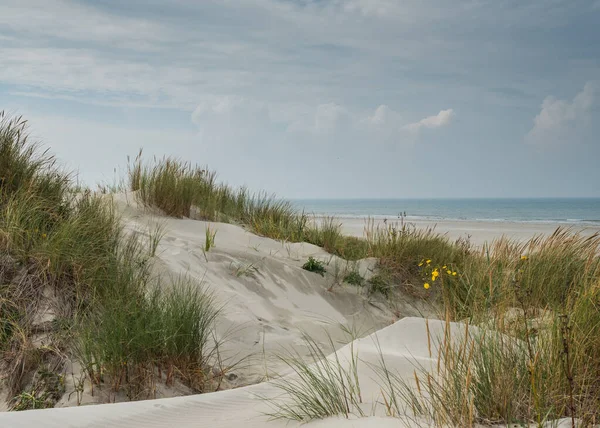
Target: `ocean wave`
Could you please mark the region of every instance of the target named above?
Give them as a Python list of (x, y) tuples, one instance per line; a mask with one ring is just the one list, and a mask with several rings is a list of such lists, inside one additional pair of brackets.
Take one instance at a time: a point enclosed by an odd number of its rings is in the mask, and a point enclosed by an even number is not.
[[(583, 225), (587, 224), (596, 225), (600, 224), (600, 219), (577, 219), (573, 218), (551, 219), (532, 218), (527, 219), (523, 218), (479, 218), (457, 217), (429, 216), (407, 216), (403, 219), (408, 222), (415, 221), (424, 221), (431, 222), (442, 221), (465, 222), (482, 222), (505, 223), (560, 224), (572, 224)], [(365, 220), (369, 219), (380, 220), (387, 220), (393, 222), (401, 221), (401, 217), (394, 215), (372, 214), (368, 215), (364, 214), (341, 213), (311, 213), (316, 217), (334, 217), (340, 219), (360, 219)]]

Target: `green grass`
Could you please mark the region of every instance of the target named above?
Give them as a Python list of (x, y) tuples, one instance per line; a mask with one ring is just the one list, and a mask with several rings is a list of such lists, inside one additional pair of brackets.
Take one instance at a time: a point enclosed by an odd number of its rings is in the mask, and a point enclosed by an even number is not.
[(302, 266), (303, 269), (308, 271), (311, 272), (316, 273), (322, 276), (328, 271), (325, 268), (324, 263), (310, 256), (306, 263)]
[[(389, 227), (372, 231), (367, 236), (371, 255), (379, 256), (379, 272), (366, 283), (370, 292), (378, 291), (391, 298), (399, 290), (412, 293), (437, 303), (442, 318), (484, 327), (488, 332), (454, 344), (441, 344), (437, 373), (422, 367), (415, 370), (415, 382), (410, 382), (387, 370), (384, 363), (380, 367), (382, 389), (388, 413), (394, 417), (405, 413), (427, 418), (436, 426), (473, 426), (477, 424), (538, 424), (562, 418), (573, 418), (581, 426), (592, 426), (600, 416), (600, 359), (597, 352), (600, 346), (600, 235), (584, 237), (560, 228), (551, 236), (522, 243), (502, 239), (478, 251), (462, 242), (453, 243), (431, 231), (419, 231), (409, 227)], [(290, 392), (292, 399), (297, 404), (304, 400)], [(323, 410), (316, 417), (327, 417), (330, 412)]]
[(358, 286), (362, 286), (364, 282), (364, 279), (356, 269), (350, 271), (345, 275), (343, 280), (347, 283), (353, 285)]
[(343, 235), (341, 231), (341, 224), (337, 218), (325, 216), (319, 220), (315, 219), (309, 223), (305, 229), (301, 240), (321, 247), (330, 253), (348, 260), (358, 260), (369, 256), (367, 240)]
[[(430, 229), (418, 229), (404, 221), (377, 226), (371, 221), (365, 226), (365, 239), (343, 236), (339, 222), (331, 217), (309, 220), (305, 214), (296, 212), (285, 202), (267, 198), (250, 198), (245, 190), (237, 194), (227, 187), (216, 186), (213, 175), (208, 180), (215, 189), (192, 202), (200, 207), (208, 201), (218, 207), (222, 216), (249, 226), (257, 233), (280, 240), (309, 242), (347, 260), (374, 257), (378, 259), (377, 270), (366, 284), (370, 293), (379, 292), (391, 299), (399, 292), (434, 302), (440, 309), (440, 316), (453, 320), (467, 320), (513, 336), (529, 344), (527, 364), (537, 364), (536, 388), (527, 391), (520, 374), (514, 386), (519, 394), (519, 405), (506, 403), (504, 410), (489, 410), (497, 402), (505, 403), (507, 399), (498, 391), (490, 389), (491, 398), (486, 405), (482, 398), (472, 402), (479, 419), (504, 422), (511, 420), (537, 422), (543, 412), (557, 417), (575, 414), (586, 420), (597, 417), (600, 404), (595, 397), (600, 396), (600, 360), (591, 349), (598, 346), (600, 318), (597, 300), (599, 276), (599, 237), (583, 238), (565, 230), (559, 230), (548, 239), (535, 238), (524, 245), (502, 239), (481, 250), (475, 250), (466, 239), (454, 242)], [(501, 346), (482, 341), (473, 344), (479, 359), (473, 358), (467, 371), (455, 369), (452, 385), (474, 371), (494, 373), (498, 384), (507, 385), (501, 370), (490, 366), (494, 354), (500, 367), (518, 367), (522, 375), (522, 362)], [(535, 322), (538, 313), (553, 313), (553, 333), (542, 337), (535, 328), (530, 329), (527, 323)], [(446, 419), (458, 423), (475, 422), (477, 418), (464, 412), (471, 411), (460, 403), (452, 403), (454, 410)], [(505, 320), (505, 315), (512, 307), (520, 310), (525, 320), (519, 328)], [(439, 393), (448, 400), (459, 400), (455, 391), (439, 389)], [(566, 315), (568, 322), (567, 335), (556, 327)], [(323, 273), (316, 263), (309, 260), (304, 268)], [(543, 399), (534, 390), (553, 391)], [(562, 362), (570, 344), (568, 367)], [(218, 193), (222, 199), (221, 203), (213, 203)], [(470, 389), (463, 394), (476, 394)]]
[[(489, 334), (455, 346), (443, 346), (438, 366), (443, 369), (433, 378), (423, 369), (418, 374), (420, 380), (413, 385), (395, 384), (395, 391), (403, 397), (404, 405), (418, 414), (430, 417), (437, 425), (472, 426), (477, 423), (502, 423), (539, 424), (547, 420), (562, 418), (575, 418), (584, 426), (588, 426), (600, 418), (600, 359), (594, 349), (598, 349), (600, 326), (600, 236), (584, 237), (560, 229), (547, 238), (535, 238), (524, 244), (501, 240), (477, 253), (473, 253), (454, 264), (445, 261), (425, 263), (421, 268), (431, 286), (429, 291), (441, 301), (443, 316), (455, 320), (468, 320), (505, 336)], [(434, 282), (429, 275), (436, 269), (441, 272)], [(442, 263), (458, 275), (449, 274), (440, 267)], [(421, 394), (413, 393), (418, 384), (425, 392)]]
[(212, 229), (207, 224), (205, 231), (205, 240), (204, 251), (207, 252), (213, 247), (215, 246), (215, 240), (217, 231), (212, 231)]
[(380, 293), (387, 297), (391, 292), (391, 284), (389, 279), (386, 275), (380, 274), (376, 274), (371, 277), (367, 282), (367, 290), (369, 295), (376, 293)]
[[(372, 220), (366, 225), (364, 238), (343, 236), (339, 221), (333, 218), (312, 219), (289, 203), (265, 193), (254, 194), (219, 183), (214, 172), (168, 157), (145, 164), (140, 153), (129, 166), (128, 186), (142, 203), (172, 216), (238, 223), (263, 236), (287, 242), (310, 242), (346, 260), (377, 257), (377, 267), (369, 282), (346, 274), (346, 282), (363, 283), (371, 293), (380, 292), (392, 300), (401, 292), (433, 302), (443, 319), (467, 322), (505, 335), (506, 341), (482, 337), (460, 346), (444, 348), (439, 365), (445, 369), (439, 384), (423, 377), (418, 385), (428, 384), (426, 398), (411, 395), (397, 382), (386, 383), (388, 410), (397, 404), (429, 416), (437, 424), (472, 425), (476, 423), (539, 423), (547, 418), (574, 417), (589, 426), (600, 417), (600, 236), (583, 237), (561, 228), (548, 238), (535, 238), (524, 244), (502, 239), (478, 251), (465, 240), (454, 242), (432, 230), (422, 230), (403, 222), (376, 226)], [(212, 323), (218, 314), (211, 297), (203, 289), (185, 282), (160, 291), (151, 279), (152, 261), (163, 233), (160, 227), (151, 232), (147, 244), (128, 235), (107, 197), (77, 187), (72, 176), (61, 169), (53, 156), (28, 141), (25, 121), (0, 115), (0, 356), (3, 376), (13, 397), (19, 396), (23, 407), (37, 405), (45, 391), (34, 391), (27, 383), (29, 375), (68, 355), (78, 355), (95, 385), (105, 381), (116, 391), (125, 388), (132, 399), (151, 395), (159, 372), (170, 383), (176, 377), (198, 391), (206, 390), (211, 381), (208, 368), (218, 347), (212, 339)], [(322, 374), (333, 383), (325, 385), (298, 366), (311, 388), (332, 402), (317, 410), (313, 395), (295, 395), (287, 416), (302, 419), (347, 412), (335, 395), (354, 400), (341, 385), (348, 385), (347, 374), (336, 375), (324, 367)], [(48, 289), (57, 290), (57, 322), (50, 334), (55, 346), (42, 350), (33, 346), (33, 319)], [(325, 265), (309, 258), (308, 269), (324, 275)], [(214, 233), (207, 227), (206, 252), (214, 245)], [(309, 407), (305, 413), (293, 406), (294, 399)], [(344, 276), (335, 264), (334, 285)]]
[(159, 245), (162, 239), (166, 233), (166, 223), (157, 223), (153, 227), (149, 227), (148, 251), (149, 257), (155, 257)]
[(336, 352), (332, 339), (329, 339), (329, 351), (334, 356), (328, 356), (323, 347), (309, 336), (304, 335), (304, 343), (309, 353), (308, 359), (303, 358), (299, 353), (292, 351), (279, 355), (279, 359), (292, 370), (293, 374), (272, 381), (273, 385), (282, 392), (283, 397), (266, 400), (272, 409), (270, 416), (274, 419), (293, 420), (303, 422), (339, 415), (347, 417), (351, 415), (365, 416), (361, 408), (362, 399), (358, 376), (358, 353), (351, 347), (349, 360), (344, 359)]
[(231, 271), (234, 276), (238, 277), (249, 277), (256, 278), (256, 276), (259, 272), (259, 268), (253, 263), (242, 264), (240, 263), (234, 263), (232, 262), (230, 266)]
[[(46, 386), (30, 385), (31, 374), (49, 367), (59, 371), (66, 358), (80, 359), (93, 382), (98, 383), (104, 378), (116, 389), (125, 387), (131, 399), (151, 395), (149, 386), (157, 381), (156, 374), (159, 367), (172, 377), (176, 376), (197, 391), (204, 390), (209, 379), (207, 365), (213, 358), (216, 347), (211, 347), (214, 320), (218, 313), (209, 294), (197, 284), (178, 285), (168, 292), (154, 287), (151, 277), (151, 258), (155, 253), (163, 233), (160, 227), (151, 232), (148, 244), (126, 232), (109, 199), (75, 186), (70, 175), (61, 171), (53, 157), (28, 141), (25, 122), (20, 119), (7, 119), (2, 116), (0, 124), (0, 377), (4, 378), (11, 397), (17, 397), (12, 404), (18, 408), (36, 407), (50, 395)], [(33, 345), (35, 315), (46, 302), (46, 290), (52, 290), (57, 299), (52, 308), (56, 315), (46, 339), (50, 345), (41, 348)], [(118, 363), (128, 364), (124, 372), (118, 370)], [(176, 211), (181, 204), (166, 206)]]
[(15, 398), (11, 410), (16, 411), (50, 408), (54, 407), (55, 403), (60, 399), (65, 391), (64, 376), (51, 371), (39, 369), (33, 376), (32, 386), (30, 390), (19, 393)]
[(172, 158), (164, 158), (149, 164), (144, 164), (140, 153), (129, 168), (129, 188), (134, 191), (141, 202), (147, 206), (161, 209), (165, 214), (176, 217), (191, 217), (211, 221), (239, 222), (246, 225), (259, 234), (281, 240), (296, 241), (301, 240), (307, 223), (307, 218), (302, 214), (297, 213), (290, 203), (276, 198), (265, 193), (251, 194), (244, 188), (236, 190), (225, 184), (216, 182), (216, 173)]
[(114, 393), (125, 387), (129, 397), (133, 399), (153, 396), (153, 384), (156, 380), (156, 371), (162, 374), (167, 385), (172, 385), (177, 378), (197, 392), (205, 392), (212, 378), (210, 364), (214, 363), (218, 346), (213, 337), (214, 323), (220, 311), (215, 305), (212, 295), (195, 284), (180, 280), (171, 289), (155, 287), (145, 296), (137, 297), (124, 295), (107, 303), (103, 311), (92, 315), (83, 322), (78, 344), (78, 357), (83, 363), (88, 376), (97, 384), (109, 383)]
[[(537, 423), (543, 419), (575, 416), (586, 423), (600, 418), (600, 359), (594, 349), (600, 349), (600, 306), (598, 302), (600, 283), (600, 237), (584, 238), (564, 229), (545, 239), (535, 238), (524, 244), (502, 239), (480, 250), (473, 248), (467, 240), (452, 241), (430, 229), (419, 229), (403, 221), (376, 226), (372, 220), (365, 226), (365, 238), (345, 237), (340, 224), (335, 218), (310, 219), (303, 213), (298, 213), (288, 204), (273, 198), (250, 198), (244, 188), (238, 193), (223, 185), (216, 185), (212, 174), (208, 193), (199, 193), (193, 203), (209, 213), (203, 205), (214, 206), (219, 216), (248, 226), (257, 233), (279, 240), (311, 243), (349, 261), (373, 256), (378, 259), (376, 272), (366, 284), (370, 293), (378, 292), (393, 300), (399, 292), (432, 302), (440, 311), (441, 317), (456, 321), (467, 320), (473, 325), (481, 325), (519, 340), (528, 345), (517, 352), (506, 344), (480, 340), (471, 343), (472, 356), (457, 364), (458, 355), (447, 353), (439, 364), (448, 367), (452, 377), (437, 385), (433, 384), (428, 403), (419, 403), (422, 409), (434, 409), (436, 423), (465, 424), (470, 425), (480, 422), (507, 422)], [(324, 274), (325, 267), (309, 259), (304, 268)], [(550, 314), (551, 326), (540, 331), (539, 314)], [(506, 313), (521, 311), (521, 320), (508, 320)], [(405, 404), (416, 405), (413, 398), (405, 395)], [(506, 397), (506, 389), (515, 390), (514, 398)]]

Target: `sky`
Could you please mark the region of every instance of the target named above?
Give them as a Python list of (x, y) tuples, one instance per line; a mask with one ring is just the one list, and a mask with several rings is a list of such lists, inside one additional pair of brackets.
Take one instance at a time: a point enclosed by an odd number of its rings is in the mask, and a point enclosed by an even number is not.
[(0, 5), (0, 110), (28, 119), (30, 136), (47, 147), (86, 184), (111, 183), (126, 170), (127, 159), (143, 148), (145, 158), (172, 156), (216, 170), (223, 181), (292, 198), (452, 198), (475, 197), (600, 197), (600, 0), (201, 0), (1, 0)]

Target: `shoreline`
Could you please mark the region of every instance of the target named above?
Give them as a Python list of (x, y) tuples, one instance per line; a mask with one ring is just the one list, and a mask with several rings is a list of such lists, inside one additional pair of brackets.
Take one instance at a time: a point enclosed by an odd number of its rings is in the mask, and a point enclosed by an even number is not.
[[(551, 223), (515, 222), (508, 222), (473, 220), (441, 220), (437, 221), (423, 220), (405, 220), (405, 223), (413, 225), (419, 229), (433, 228), (437, 232), (447, 236), (452, 240), (469, 238), (471, 243), (478, 246), (492, 242), (504, 236), (520, 242), (525, 242), (537, 236), (549, 236), (558, 228), (565, 228), (575, 233), (579, 233), (583, 236), (591, 236), (600, 232), (600, 225), (555, 222)], [(344, 235), (359, 237), (364, 237), (364, 230), (369, 221), (372, 221), (375, 227), (381, 227), (385, 224), (384, 219), (370, 218), (335, 218), (341, 225), (341, 230)], [(399, 219), (388, 219), (387, 224), (400, 224)], [(314, 216), (313, 219), (321, 219), (325, 216)]]
[[(537, 219), (533, 220), (511, 219), (496, 218), (492, 219), (482, 218), (448, 218), (429, 216), (406, 216), (403, 221), (407, 223), (420, 222), (434, 223), (443, 222), (470, 223), (525, 224), (540, 225), (552, 225), (584, 227), (595, 227), (600, 228), (600, 220), (563, 219), (557, 220), (549, 220)], [(313, 213), (308, 215), (311, 218), (334, 218), (340, 220), (355, 220), (366, 221), (370, 220), (381, 221), (386, 220), (392, 223), (396, 223), (402, 221), (401, 217), (395, 216), (388, 216), (379, 214), (373, 215), (366, 215), (317, 213)]]

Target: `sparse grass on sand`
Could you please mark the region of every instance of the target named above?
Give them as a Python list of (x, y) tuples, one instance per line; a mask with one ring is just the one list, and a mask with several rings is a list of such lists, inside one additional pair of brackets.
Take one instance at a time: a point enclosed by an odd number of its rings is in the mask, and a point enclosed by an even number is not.
[[(559, 229), (549, 238), (536, 237), (523, 245), (503, 238), (478, 251), (465, 241), (454, 242), (430, 229), (420, 230), (404, 222), (375, 227), (373, 220), (366, 225), (364, 239), (342, 236), (340, 223), (334, 218), (309, 220), (305, 214), (294, 211), (290, 205), (273, 198), (251, 198), (245, 189), (236, 192), (225, 185), (216, 185), (214, 174), (166, 159), (150, 167), (142, 167), (139, 159), (131, 175), (132, 189), (139, 189), (143, 202), (160, 207), (171, 206), (173, 194), (182, 194), (176, 200), (185, 199), (185, 209), (177, 211), (176, 215), (186, 215), (195, 204), (206, 219), (224, 218), (246, 224), (257, 233), (280, 240), (310, 242), (348, 260), (355, 260), (369, 256), (378, 258), (378, 273), (367, 282), (369, 292), (380, 292), (391, 298), (399, 291), (438, 303), (442, 318), (468, 322), (516, 339), (521, 346), (514, 346), (514, 341), (493, 341), (486, 337), (468, 343), (469, 352), (459, 349), (446, 349), (441, 358), (448, 377), (429, 385), (428, 399), (411, 397), (411, 402), (422, 400), (415, 408), (429, 413), (438, 424), (472, 425), (477, 422), (531, 422), (573, 416), (586, 425), (600, 418), (600, 354), (594, 350), (600, 349), (600, 235), (585, 238), (565, 229)], [(197, 189), (195, 196), (183, 197), (193, 180)], [(178, 181), (182, 183), (182, 190), (176, 190)], [(515, 394), (506, 396), (507, 388)], [(173, 171), (169, 178), (164, 171)]]
[[(438, 426), (473, 426), (477, 424), (541, 424), (562, 418), (569, 418), (578, 426), (596, 426), (600, 417), (600, 310), (600, 235), (584, 237), (559, 228), (553, 235), (545, 238), (537, 237), (523, 244), (502, 239), (479, 251), (468, 249), (462, 243), (454, 244), (429, 232), (384, 233), (380, 231), (368, 240), (382, 259), (384, 273), (408, 281), (401, 288), (421, 289), (420, 295), (438, 302), (441, 317), (449, 321), (463, 321), (464, 327), (463, 340), (450, 341), (450, 323), (441, 343), (433, 343), (429, 336), (430, 346), (439, 349), (437, 369), (415, 365), (414, 380), (410, 381), (388, 370), (383, 359), (375, 369), (380, 375), (382, 400), (390, 416), (410, 415)], [(391, 290), (385, 286), (394, 282), (379, 275), (370, 279), (369, 284), (392, 298)], [(299, 403), (300, 397), (290, 392), (292, 399)], [(474, 325), (481, 328), (477, 334), (471, 332)], [(329, 416), (324, 409), (320, 417)]]
[[(284, 419), (305, 422), (316, 419), (339, 415), (347, 416), (352, 415), (365, 416), (361, 408), (362, 399), (358, 377), (358, 354), (351, 343), (350, 358), (342, 358), (336, 351), (333, 341), (329, 336), (329, 349), (324, 349), (308, 335), (304, 335), (304, 343), (309, 352), (309, 359), (304, 358), (296, 352), (289, 350), (277, 357), (293, 371), (289, 377), (275, 379), (272, 383), (286, 395), (284, 399), (266, 399), (272, 410), (269, 414), (273, 419)], [(349, 341), (357, 338), (352, 336)]]
[[(151, 242), (145, 243), (127, 235), (110, 202), (90, 191), (76, 192), (70, 176), (59, 169), (54, 158), (27, 140), (26, 123), (20, 118), (7, 118), (0, 114), (0, 378), (4, 378), (16, 409), (52, 406), (61, 395), (43, 388), (48, 378), (37, 374), (49, 372), (60, 373), (66, 358), (79, 359), (93, 384), (108, 383), (116, 394), (124, 386), (132, 399), (152, 396), (152, 386), (164, 369), (169, 382), (176, 376), (195, 390), (203, 390), (208, 378), (206, 369), (216, 348), (213, 342), (213, 323), (218, 313), (210, 295), (196, 285), (180, 283), (164, 290), (155, 286), (150, 274), (151, 259), (160, 239), (160, 230), (152, 234)], [(47, 321), (39, 318), (49, 309), (55, 315)], [(41, 347), (33, 342), (41, 336), (47, 345)]]
[[(527, 424), (567, 417), (587, 427), (600, 421), (600, 236), (583, 237), (563, 228), (546, 238), (536, 237), (523, 244), (503, 239), (477, 250), (464, 241), (453, 242), (431, 230), (419, 230), (404, 222), (376, 227), (373, 222), (367, 224), (364, 239), (343, 236), (339, 222), (332, 218), (313, 220), (286, 201), (217, 183), (215, 173), (167, 157), (145, 165), (139, 155), (129, 167), (129, 186), (143, 204), (163, 210), (167, 215), (240, 223), (260, 235), (286, 241), (314, 243), (347, 260), (377, 257), (377, 271), (368, 281), (347, 277), (349, 282), (366, 284), (370, 293), (382, 293), (392, 300), (397, 293), (408, 293), (436, 304), (443, 320), (464, 322), (466, 332), (473, 326), (480, 326), (485, 335), (467, 335), (462, 343), (442, 342), (437, 372), (432, 374), (417, 366), (414, 383), (395, 377), (381, 361), (382, 391), (388, 414), (397, 416), (401, 409), (431, 420), (436, 425), (472, 426), (478, 423)], [(68, 354), (80, 359), (91, 382), (109, 384), (114, 391), (124, 387), (132, 399), (152, 395), (154, 383), (164, 375), (169, 383), (175, 376), (200, 392), (210, 381), (205, 374), (214, 348), (212, 324), (218, 312), (209, 294), (184, 282), (162, 291), (150, 277), (150, 267), (162, 233), (158, 229), (147, 244), (128, 237), (110, 203), (88, 191), (76, 191), (70, 176), (59, 169), (53, 157), (28, 143), (23, 120), (2, 118), (0, 124), (0, 366), (18, 408), (52, 405), (51, 394), (36, 395), (39, 388), (28, 381), (56, 368)], [(319, 365), (324, 356), (319, 349), (313, 349), (316, 372), (293, 356), (286, 360), (299, 377), (293, 389), (283, 387), (290, 401), (276, 413), (280, 417), (304, 420), (355, 411), (357, 385), (353, 383), (354, 369), (345, 372), (335, 359)], [(35, 315), (48, 300), (53, 295), (55, 318), (43, 327)], [(53, 346), (36, 348), (32, 338), (41, 331), (51, 336)], [(207, 251), (214, 242), (214, 235), (207, 231)]]

